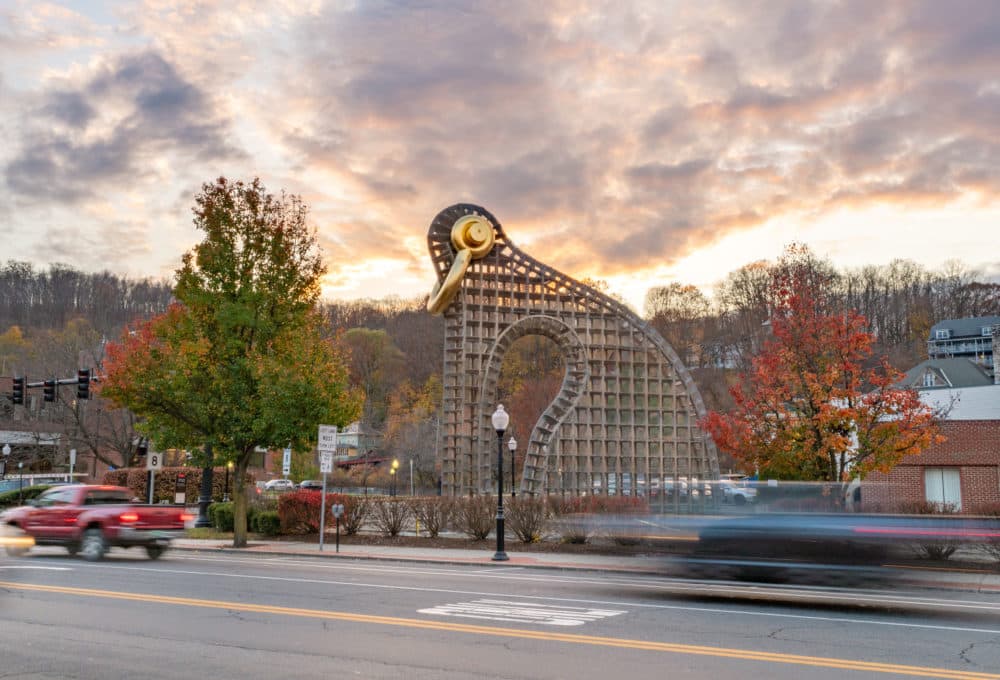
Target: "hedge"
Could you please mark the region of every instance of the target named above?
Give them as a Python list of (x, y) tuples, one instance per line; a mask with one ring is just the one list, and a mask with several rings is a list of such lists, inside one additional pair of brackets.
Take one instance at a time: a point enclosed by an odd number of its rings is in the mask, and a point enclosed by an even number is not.
[[(166, 467), (156, 472), (153, 503), (165, 500), (173, 504), (175, 498), (176, 480), (179, 473), (185, 473), (185, 503), (192, 504), (198, 501), (203, 469), (195, 467)], [(129, 488), (133, 496), (145, 503), (148, 498), (148, 471), (143, 468), (125, 468), (105, 472), (102, 483)], [(212, 497), (214, 501), (221, 501), (225, 495), (226, 467), (215, 467), (213, 471), (213, 488)], [(245, 477), (245, 487), (252, 488), (255, 483), (255, 477), (248, 473)], [(235, 480), (231, 472), (229, 482), (231, 495), (235, 490)]]
[[(282, 494), (278, 501), (278, 513), (280, 521), (281, 534), (301, 534), (318, 533), (320, 513), (322, 501), (322, 492), (309, 490), (298, 490)], [(334, 519), (332, 513), (332, 504), (346, 504), (350, 502), (345, 495), (328, 493), (326, 503), (326, 516), (325, 520), (327, 528), (333, 526)]]
[(207, 514), (215, 529), (221, 532), (232, 532), (234, 529), (234, 515), (233, 504), (230, 502), (212, 503), (208, 508)]
[(21, 500), (25, 501), (35, 498), (50, 487), (49, 485), (35, 485), (26, 487), (19, 491), (18, 489), (0, 493), (0, 507), (15, 507), (23, 504)]
[(256, 533), (268, 536), (274, 536), (281, 533), (280, 517), (278, 511), (268, 510), (259, 512), (255, 516), (252, 528)]

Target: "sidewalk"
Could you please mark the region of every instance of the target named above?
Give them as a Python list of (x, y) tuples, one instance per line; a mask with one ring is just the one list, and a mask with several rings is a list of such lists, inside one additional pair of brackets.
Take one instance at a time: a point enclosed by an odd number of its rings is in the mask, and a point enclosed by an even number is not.
[(172, 549), (220, 554), (257, 555), (275, 555), (341, 559), (363, 559), (455, 565), (485, 565), (503, 567), (527, 567), (557, 569), (588, 570), (625, 573), (663, 574), (663, 556), (614, 556), (559, 553), (520, 552), (507, 549), (508, 561), (494, 561), (495, 546), (473, 549), (429, 548), (365, 545), (341, 545), (338, 554), (334, 540), (328, 541), (321, 552), (317, 543), (305, 542), (257, 540), (250, 541), (247, 548), (235, 549), (229, 540), (180, 538), (172, 542)]

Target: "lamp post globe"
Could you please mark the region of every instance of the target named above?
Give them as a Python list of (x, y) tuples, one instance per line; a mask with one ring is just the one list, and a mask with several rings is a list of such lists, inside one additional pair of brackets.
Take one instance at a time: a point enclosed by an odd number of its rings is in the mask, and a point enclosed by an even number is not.
[(511, 494), (512, 498), (516, 497), (516, 463), (515, 454), (517, 446), (517, 443), (513, 435), (508, 439), (508, 445), (511, 455)]
[(501, 403), (491, 417), (492, 424), (497, 434), (497, 446), (498, 450), (497, 467), (498, 501), (496, 519), (496, 551), (492, 559), (496, 561), (505, 561), (509, 559), (505, 551), (504, 540), (503, 479), (503, 436), (509, 424), (509, 416)]
[(11, 448), (9, 444), (10, 443), (5, 443), (2, 449), (2, 452), (4, 457), (8, 457), (11, 453)]

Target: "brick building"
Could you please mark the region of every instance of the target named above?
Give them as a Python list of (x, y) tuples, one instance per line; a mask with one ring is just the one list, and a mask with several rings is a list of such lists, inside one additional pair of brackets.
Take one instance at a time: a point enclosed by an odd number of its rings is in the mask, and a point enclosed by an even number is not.
[(946, 411), (939, 429), (946, 440), (915, 456), (909, 456), (887, 474), (872, 473), (862, 485), (863, 510), (893, 511), (905, 504), (924, 501), (950, 505), (965, 513), (974, 513), (985, 505), (1000, 505), (1000, 384), (951, 390), (930, 390), (921, 392), (921, 397), (926, 403)]

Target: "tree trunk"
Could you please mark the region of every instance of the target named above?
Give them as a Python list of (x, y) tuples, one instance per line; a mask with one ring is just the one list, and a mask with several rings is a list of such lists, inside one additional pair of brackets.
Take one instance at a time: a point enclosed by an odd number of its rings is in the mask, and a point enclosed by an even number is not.
[(233, 480), (235, 492), (233, 498), (234, 522), (234, 529), (233, 548), (243, 548), (247, 546), (247, 512), (248, 506), (245, 488), (245, 478), (249, 459), (249, 455), (245, 454), (239, 456), (235, 463), (234, 469), (235, 479)]

